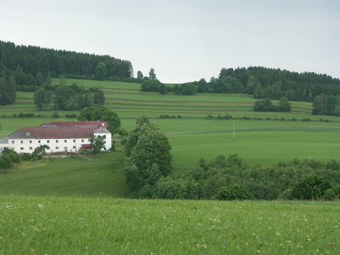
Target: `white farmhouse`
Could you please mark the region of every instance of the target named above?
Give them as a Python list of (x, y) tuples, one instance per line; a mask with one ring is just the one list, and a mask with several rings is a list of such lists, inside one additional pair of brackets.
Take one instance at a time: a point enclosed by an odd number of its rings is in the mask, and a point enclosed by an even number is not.
[(6, 148), (13, 149), (18, 153), (32, 153), (34, 149), (42, 145), (47, 145), (51, 148), (45, 152), (49, 153), (76, 153), (90, 147), (89, 139), (91, 134), (95, 136), (105, 136), (105, 150), (109, 150), (112, 145), (112, 135), (107, 129), (108, 125), (107, 122), (91, 121), (78, 121), (76, 122), (46, 122), (38, 127), (22, 127), (4, 139), (0, 140), (0, 150)]

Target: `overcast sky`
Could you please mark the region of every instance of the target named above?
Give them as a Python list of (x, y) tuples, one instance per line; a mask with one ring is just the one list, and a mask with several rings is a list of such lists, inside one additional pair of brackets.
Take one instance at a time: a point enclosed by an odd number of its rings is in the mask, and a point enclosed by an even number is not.
[(217, 77), (222, 68), (260, 66), (285, 69), (291, 71), (327, 74), (340, 79), (340, 0), (334, 0), (216, 0), (173, 0), (169, 1), (155, 0), (78, 0), (0, 0), (0, 40), (13, 42), (19, 45), (31, 45), (47, 48), (107, 55), (132, 61), (135, 76), (139, 69), (147, 76), (150, 68), (154, 68), (158, 79), (165, 83), (194, 81), (203, 78), (209, 80), (212, 76)]

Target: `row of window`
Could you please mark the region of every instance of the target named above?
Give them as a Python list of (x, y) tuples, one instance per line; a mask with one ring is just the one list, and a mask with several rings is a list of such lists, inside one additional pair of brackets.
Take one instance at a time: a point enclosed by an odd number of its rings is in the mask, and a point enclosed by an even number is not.
[[(16, 143), (14, 142), (16, 141), (12, 140), (12, 144)], [(23, 144), (23, 142), (25, 141), (21, 140), (21, 144)], [(32, 143), (32, 140), (29, 140), (29, 143)], [(38, 143), (41, 143), (41, 140), (38, 140)], [(50, 143), (50, 140), (47, 140), (47, 143)], [(64, 140), (64, 143), (67, 143), (67, 140)], [(56, 140), (56, 143), (60, 142), (58, 141), (60, 140)], [(81, 142), (84, 142), (84, 139), (82, 139)], [(74, 142), (76, 142), (75, 138), (73, 141)]]
[[(59, 146), (56, 146), (55, 149), (58, 150), (59, 148)], [(24, 147), (20, 147), (20, 150), (24, 150)], [(33, 150), (33, 147), (29, 147), (29, 150)], [(76, 146), (73, 146), (73, 149), (76, 149)], [(66, 148), (66, 147), (65, 146), (65, 148)]]

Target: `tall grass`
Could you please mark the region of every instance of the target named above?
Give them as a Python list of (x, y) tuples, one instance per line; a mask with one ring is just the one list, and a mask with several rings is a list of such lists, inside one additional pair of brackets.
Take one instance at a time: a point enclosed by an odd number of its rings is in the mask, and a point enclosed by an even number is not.
[(0, 254), (337, 254), (339, 249), (339, 203), (289, 202), (237, 202), (201, 201), (134, 200), (99, 198), (94, 199), (78, 197), (68, 198), (16, 196), (0, 196)]

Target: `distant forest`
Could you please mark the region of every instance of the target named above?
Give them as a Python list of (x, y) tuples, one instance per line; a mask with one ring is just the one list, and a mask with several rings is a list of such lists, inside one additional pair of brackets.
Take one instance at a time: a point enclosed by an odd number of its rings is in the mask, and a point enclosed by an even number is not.
[(35, 91), (46, 84), (50, 84), (50, 79), (62, 76), (67, 78), (92, 79), (104, 80), (109, 79), (115, 80), (128, 79), (133, 75), (133, 69), (130, 61), (117, 59), (107, 55), (103, 56), (92, 54), (42, 48), (34, 46), (24, 46), (16, 45), (11, 42), (6, 42), (0, 41), (0, 105), (4, 104), (13, 103), (15, 99), (15, 94), (11, 93), (9, 97), (5, 94), (11, 86), (10, 91), (20, 90), (25, 91)]
[(180, 89), (186, 88), (191, 86), (194, 92), (203, 93), (211, 92), (214, 93), (242, 93), (253, 94), (256, 99), (268, 98), (278, 100), (282, 97), (286, 97), (288, 100), (295, 101), (307, 101), (312, 102), (315, 96), (323, 94), (333, 96), (340, 94), (340, 80), (324, 74), (308, 73), (307, 72), (301, 73), (278, 69), (273, 69), (262, 67), (250, 67), (248, 68), (239, 68), (235, 69), (231, 68), (225, 69), (224, 67), (217, 78), (214, 77), (208, 82), (203, 79), (193, 82), (186, 83), (181, 85)]

